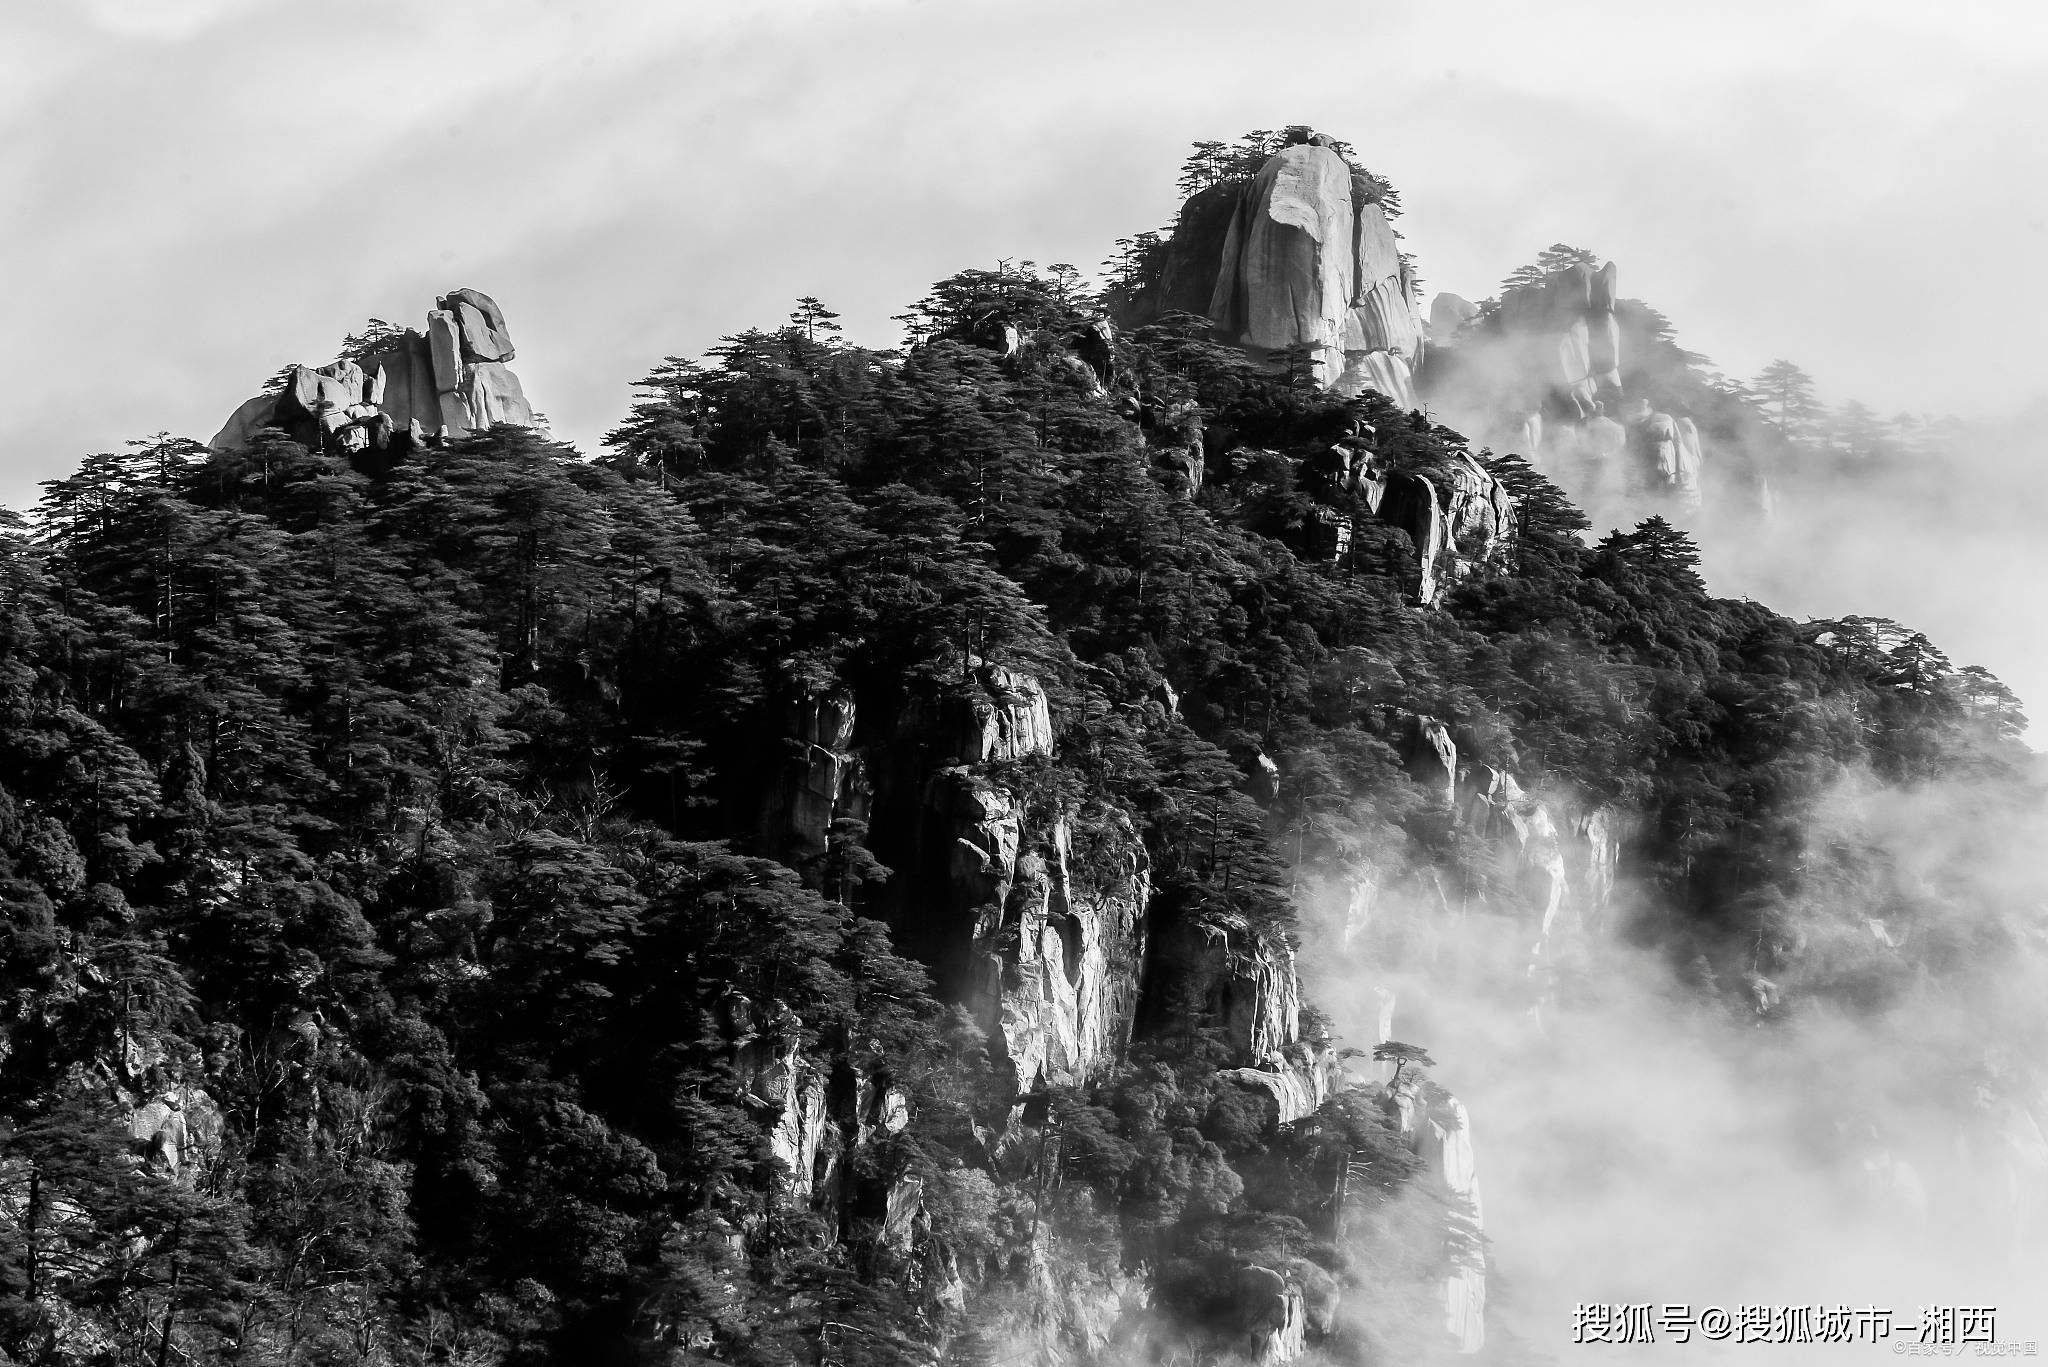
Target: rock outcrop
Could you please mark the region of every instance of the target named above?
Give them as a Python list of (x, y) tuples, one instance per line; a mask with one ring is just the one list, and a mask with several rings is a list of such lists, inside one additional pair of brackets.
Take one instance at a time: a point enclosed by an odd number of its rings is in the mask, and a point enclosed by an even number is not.
[(943, 993), (964, 1005), (988, 1034), (991, 1052), (1020, 1096), (1045, 1086), (1078, 1083), (1097, 1073), (1125, 1048), (1134, 1019), (1152, 883), (1143, 842), (1129, 813), (1101, 801), (1052, 812), (1030, 810), (999, 767), (1050, 755), (1056, 742), (1048, 699), (1039, 681), (1014, 669), (975, 661), (960, 679), (912, 693), (884, 723), (869, 723), (851, 692), (830, 688), (795, 697), (785, 710), (786, 753), (763, 778), (760, 829), (769, 847), (817, 881), (838, 820), (874, 821), (878, 853), (897, 872), (883, 888), (900, 940), (934, 969)]
[(1445, 1328), (1464, 1355), (1484, 1349), (1487, 1282), (1483, 1235), (1483, 1206), (1469, 1116), (1461, 1100), (1433, 1084), (1409, 1076), (1388, 1094), (1397, 1126), (1426, 1165), (1427, 1177), (1444, 1201), (1445, 1243), (1450, 1264), (1441, 1287)]
[[(1353, 434), (1297, 462), (1302, 488), (1312, 495), (1320, 532), (1306, 554), (1342, 561), (1371, 520), (1406, 533), (1414, 561), (1416, 598), (1425, 606), (1435, 603), (1447, 588), (1485, 568), (1503, 566), (1513, 552), (1519, 513), (1515, 499), (1490, 469), (1462, 449), (1424, 468), (1404, 468), (1378, 449), (1378, 432), (1361, 422)], [(1238, 459), (1277, 459), (1279, 453), (1237, 452)]]
[[(1484, 312), (1458, 296), (1439, 294), (1431, 302), (1431, 348), (1417, 383), (1446, 421), (1497, 451), (1519, 453), (1597, 514), (1618, 517), (1645, 503), (1694, 513), (1702, 507), (1710, 457), (1695, 418), (1684, 410), (1686, 385), (1661, 381), (1683, 364), (1651, 312), (1618, 299), (1616, 266), (1611, 261), (1597, 268), (1576, 263), (1508, 291)], [(1760, 484), (1741, 496), (1765, 502), (1769, 494)], [(1741, 483), (1732, 468), (1723, 471), (1724, 482)]]
[(224, 1117), (210, 1094), (200, 1088), (183, 1083), (164, 1087), (134, 1107), (130, 1113), (130, 1137), (147, 1166), (170, 1177), (190, 1180), (193, 1165), (218, 1155), (225, 1131)]
[(1698, 508), (1702, 500), (1702, 452), (1699, 432), (1692, 418), (1650, 411), (1647, 404), (1637, 403), (1635, 419), (1627, 430), (1628, 447), (1633, 460), (1634, 483), (1639, 490), (1665, 498), (1687, 508)]
[(1539, 799), (1525, 792), (1512, 775), (1482, 764), (1472, 764), (1461, 773), (1461, 824), (1492, 843), (1500, 870), (1500, 882), (1539, 918), (1531, 963), (1550, 957), (1559, 936), (1596, 932), (1604, 928), (1620, 858), (1619, 822), (1605, 807), (1582, 807)]
[(241, 404), (209, 444), (220, 450), (242, 450), (264, 426), (277, 426), (303, 445), (345, 452), (385, 449), (395, 437), (460, 437), (501, 423), (525, 427), (540, 426), (516, 375), (505, 364), (516, 356), (500, 307), (487, 295), (464, 287), (439, 298), (422, 332), (410, 329), (383, 337), (358, 359), (345, 358), (321, 367), (292, 366), (279, 393), (260, 395)]
[(1422, 326), (1415, 309), (1413, 283), (1372, 177), (1351, 165), (1328, 138), (1303, 134), (1301, 140), (1276, 152), (1250, 180), (1234, 187), (1212, 187), (1190, 198), (1179, 218), (1159, 281), (1148, 296), (1135, 301), (1129, 317), (1142, 320), (1176, 309), (1207, 314), (1221, 339), (1240, 346), (1256, 359), (1279, 366), (1291, 352), (1304, 351), (1321, 385), (1347, 395), (1375, 389), (1407, 408), (1417, 406), (1412, 374), (1421, 356)]
[(1221, 1027), (1239, 1067), (1222, 1071), (1221, 1076), (1272, 1101), (1274, 1123), (1287, 1124), (1317, 1110), (1340, 1082), (1336, 1056), (1328, 1040), (1304, 1038), (1301, 1027), (1301, 988), (1293, 950), (1235, 916), (1179, 924), (1164, 932), (1148, 967), (1146, 1007), (1159, 1018), (1203, 1021)]
[(832, 823), (843, 816), (861, 820), (866, 815), (867, 793), (864, 764), (852, 747), (858, 711), (852, 694), (840, 688), (800, 696), (790, 702), (784, 722), (790, 752), (763, 796), (761, 833), (767, 848), (777, 851), (794, 867), (802, 867), (827, 853)]
[(1424, 605), (1434, 604), (1447, 588), (1486, 565), (1497, 562), (1511, 549), (1518, 515), (1514, 500), (1495, 476), (1471, 456), (1459, 451), (1451, 463), (1432, 474), (1396, 469), (1379, 476), (1367, 475), (1362, 484), (1368, 508), (1383, 522), (1407, 532), (1414, 547), (1419, 574), (1417, 598)]
[(837, 1155), (837, 1133), (828, 1115), (825, 1079), (803, 1055), (800, 1046), (801, 1019), (780, 1001), (764, 1007), (737, 995), (724, 1003), (721, 1023), (736, 1076), (744, 1088), (766, 1132), (771, 1153), (783, 1166), (784, 1190), (800, 1200), (808, 1198), (831, 1178)]

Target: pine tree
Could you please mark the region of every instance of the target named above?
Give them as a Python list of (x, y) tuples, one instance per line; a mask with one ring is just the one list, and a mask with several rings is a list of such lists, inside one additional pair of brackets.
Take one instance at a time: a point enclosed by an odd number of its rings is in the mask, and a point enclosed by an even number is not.
[(1765, 409), (1768, 421), (1785, 440), (1802, 443), (1812, 435), (1813, 426), (1821, 411), (1814, 394), (1813, 381), (1807, 373), (1790, 361), (1778, 359), (1766, 366), (1751, 383), (1751, 388)]

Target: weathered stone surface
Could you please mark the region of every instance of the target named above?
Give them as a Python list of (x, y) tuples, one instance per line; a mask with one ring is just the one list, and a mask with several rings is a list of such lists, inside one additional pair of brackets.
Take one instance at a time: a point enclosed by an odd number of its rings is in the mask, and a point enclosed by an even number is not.
[(1636, 461), (1636, 482), (1645, 489), (1671, 498), (1683, 506), (1697, 508), (1701, 501), (1701, 450), (1698, 429), (1690, 418), (1661, 412), (1645, 412), (1628, 433), (1628, 446)]
[[(1450, 332), (1437, 327), (1421, 383), (1451, 426), (1484, 438), (1494, 449), (1515, 451), (1541, 468), (1598, 517), (1635, 518), (1643, 501), (1694, 511), (1703, 506), (1706, 455), (1698, 428), (1683, 411), (1652, 412), (1677, 398), (1657, 377), (1675, 364), (1659, 354), (1653, 315), (1619, 309), (1617, 270), (1611, 261), (1597, 269), (1577, 264), (1508, 292), (1490, 315)], [(1762, 511), (1769, 498), (1761, 486), (1747, 490), (1742, 498)], [(1628, 387), (1623, 384), (1627, 350), (1650, 347), (1635, 359)], [(1447, 302), (1444, 322), (1448, 326), (1456, 305)]]
[(767, 1131), (770, 1151), (783, 1165), (784, 1190), (799, 1200), (808, 1198), (817, 1187), (822, 1157), (832, 1137), (824, 1078), (800, 1053), (801, 1019), (779, 1001), (763, 1008), (736, 994), (725, 1001), (721, 1012), (723, 1030), (731, 1052), (735, 1074)]
[(841, 816), (865, 818), (867, 795), (863, 762), (850, 749), (858, 712), (852, 695), (842, 688), (803, 694), (786, 709), (785, 724), (791, 750), (778, 776), (765, 786), (760, 830), (766, 847), (798, 867), (827, 853), (832, 822)]
[(1446, 809), (1453, 807), (1457, 799), (1458, 753), (1448, 728), (1437, 718), (1415, 714), (1409, 720), (1402, 741), (1403, 754), (1409, 771), (1432, 797)]
[(975, 661), (964, 684), (940, 695), (936, 700), (919, 699), (906, 725), (934, 746), (939, 763), (969, 765), (1052, 753), (1053, 740), (1050, 714), (1044, 691), (1035, 679), (1002, 666), (982, 664)]
[(1290, 1362), (1301, 1355), (1306, 1346), (1307, 1313), (1301, 1288), (1277, 1270), (1255, 1265), (1240, 1268), (1232, 1295), (1240, 1316), (1250, 1362), (1263, 1366)]
[(501, 308), (489, 296), (470, 288), (461, 288), (437, 300), (437, 309), (453, 313), (459, 329), (463, 359), (468, 362), (487, 361), (509, 361), (516, 358)]
[(1148, 862), (1134, 826), (1121, 810), (1104, 813), (1090, 834), (1089, 877), (1079, 873), (1067, 819), (1056, 820), (1046, 839), (1020, 851), (1021, 821), (1009, 794), (955, 770), (938, 790), (950, 793), (958, 829), (950, 877), (953, 904), (975, 916), (974, 941), (979, 968), (969, 1008), (990, 1027), (992, 1055), (1007, 1066), (1018, 1092), (1082, 1081), (1111, 1060), (1127, 1041), (1137, 985), (1128, 965), (1143, 949), (1144, 917), (1151, 893)]
[(1309, 348), (1319, 382), (1344, 394), (1375, 388), (1407, 407), (1415, 406), (1411, 372), (1420, 354), (1421, 328), (1397, 241), (1381, 207), (1361, 197), (1366, 183), (1333, 148), (1312, 140), (1282, 149), (1243, 187), (1231, 217), (1207, 310), (1221, 335), (1265, 358), (1299, 347)]
[(485, 361), (467, 365), (464, 370), (460, 391), (464, 402), (468, 428), (481, 432), (501, 423), (530, 428), (538, 425), (516, 375), (502, 363)]
[[(936, 767), (921, 771), (915, 819), (924, 833), (918, 850), (884, 857), (914, 864), (925, 881), (910, 894), (909, 931), (990, 1037), (991, 1052), (1020, 1094), (1043, 1085), (1081, 1082), (1121, 1053), (1133, 1025), (1151, 885), (1144, 844), (1128, 814), (1108, 803), (1026, 819), (1014, 795), (983, 766), (1051, 753), (1055, 741), (1045, 692), (1033, 677), (1008, 668), (975, 662), (964, 679), (911, 700), (893, 729), (891, 751)], [(850, 704), (820, 706), (807, 731), (828, 740), (851, 736)], [(885, 791), (907, 780), (884, 773), (877, 779)]]
[(1410, 1074), (1386, 1097), (1396, 1125), (1424, 1163), (1427, 1178), (1436, 1188), (1445, 1208), (1445, 1245), (1450, 1265), (1440, 1286), (1445, 1328), (1464, 1355), (1484, 1349), (1487, 1282), (1483, 1238), (1484, 1214), (1469, 1114), (1460, 1099)]
[(417, 420), (425, 431), (435, 431), (443, 424), (439, 392), (434, 380), (429, 346), (426, 336), (409, 328), (390, 345), (370, 358), (369, 364), (382, 379), (383, 389), (378, 403), (397, 426), (408, 426)]
[(1350, 303), (1354, 283), (1351, 244), (1355, 229), (1349, 166), (1330, 149), (1301, 143), (1276, 153), (1245, 188), (1226, 241), (1222, 268), (1208, 312), (1221, 328), (1249, 345), (1270, 351), (1302, 345), (1332, 346)]
[(130, 1135), (147, 1166), (172, 1178), (188, 1175), (193, 1167), (218, 1154), (225, 1127), (219, 1107), (205, 1090), (192, 1086), (178, 1084), (142, 1102), (130, 1112)]
[(273, 394), (262, 394), (246, 401), (238, 407), (208, 444), (215, 449), (227, 451), (243, 450), (251, 443), (258, 431), (272, 423), (277, 405), (277, 396)]
[(1432, 298), (1429, 325), (1430, 339), (1439, 344), (1449, 341), (1468, 322), (1479, 314), (1478, 306), (1456, 294), (1441, 292)]
[(913, 1175), (905, 1175), (890, 1185), (885, 1200), (885, 1210), (880, 1237), (885, 1246), (905, 1252), (911, 1247), (924, 1213), (922, 1202), (924, 1183), (923, 1178)]
[(217, 450), (242, 450), (262, 426), (274, 422), (302, 443), (344, 452), (388, 448), (394, 435), (418, 426), (423, 434), (445, 431), (456, 437), (500, 423), (536, 428), (540, 424), (515, 374), (502, 363), (514, 355), (498, 304), (476, 290), (462, 289), (443, 297), (429, 316), (425, 333), (409, 329), (387, 340), (361, 365), (344, 361), (320, 368), (295, 367), (283, 395), (250, 400), (238, 408), (211, 443)]
[(1518, 899), (1537, 916), (1537, 933), (1531, 948), (1532, 964), (1554, 955), (1560, 937), (1595, 932), (1603, 926), (1613, 896), (1622, 836), (1609, 810), (1540, 798), (1525, 792), (1512, 775), (1485, 765), (1472, 765), (1463, 776), (1461, 824), (1494, 844), (1501, 864), (1501, 885), (1515, 889)]
[(445, 435), (456, 439), (469, 434), (470, 428), (470, 413), (463, 396), (456, 391), (441, 392), (437, 397), (439, 425)]
[(1470, 455), (1461, 452), (1431, 475), (1397, 469), (1360, 486), (1369, 506), (1380, 520), (1409, 533), (1419, 568), (1418, 599), (1425, 605), (1434, 604), (1447, 587), (1499, 558), (1512, 543), (1517, 517), (1515, 502), (1495, 476)]
[(348, 411), (362, 403), (366, 386), (363, 371), (353, 362), (342, 361), (317, 369), (301, 366), (294, 368), (278, 398), (278, 414), (283, 419), (310, 418), (326, 432), (336, 431), (350, 422)]
[[(1184, 1022), (1193, 1018), (1221, 1031), (1236, 1064), (1266, 1074), (1297, 1073), (1309, 1093), (1329, 1085), (1321, 1041), (1300, 1041), (1301, 992), (1294, 951), (1233, 914), (1182, 921), (1162, 931), (1147, 971), (1146, 1009), (1155, 1020)], [(1242, 1079), (1284, 1103), (1293, 1082)]]
[(1296, 1041), (1281, 1048), (1264, 1066), (1222, 1070), (1217, 1076), (1265, 1096), (1272, 1104), (1275, 1124), (1286, 1125), (1313, 1113), (1334, 1093), (1339, 1081), (1336, 1057), (1327, 1044)]
[(463, 366), (459, 328), (452, 313), (441, 308), (428, 313), (427, 339), (435, 392), (442, 394), (458, 391), (463, 377)]

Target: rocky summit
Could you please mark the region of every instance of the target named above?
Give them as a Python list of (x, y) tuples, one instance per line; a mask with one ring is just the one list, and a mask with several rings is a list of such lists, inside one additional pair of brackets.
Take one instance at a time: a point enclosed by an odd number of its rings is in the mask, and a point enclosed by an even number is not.
[(217, 450), (241, 451), (261, 428), (278, 427), (303, 444), (349, 452), (384, 451), (396, 437), (418, 445), (429, 438), (458, 438), (500, 423), (531, 428), (538, 424), (518, 378), (506, 364), (516, 357), (502, 311), (492, 297), (465, 287), (439, 298), (427, 315), (425, 330), (379, 328), (351, 355), (319, 367), (293, 365), (282, 375), (282, 389), (256, 396), (239, 406), (209, 444)]

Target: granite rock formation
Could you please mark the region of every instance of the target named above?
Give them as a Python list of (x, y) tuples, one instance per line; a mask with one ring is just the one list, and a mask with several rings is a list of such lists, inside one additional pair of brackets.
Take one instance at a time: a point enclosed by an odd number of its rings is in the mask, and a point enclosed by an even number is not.
[(1372, 177), (1351, 165), (1326, 137), (1304, 135), (1279, 151), (1246, 183), (1204, 189), (1184, 205), (1158, 282), (1133, 304), (1126, 317), (1135, 322), (1174, 310), (1206, 314), (1219, 339), (1239, 345), (1255, 358), (1278, 367), (1291, 352), (1305, 352), (1320, 384), (1347, 395), (1375, 389), (1405, 407), (1416, 407), (1413, 373), (1421, 358), (1423, 330), (1414, 306), (1412, 279)]
[(1449, 462), (1426, 470), (1398, 468), (1374, 450), (1375, 434), (1364, 432), (1333, 445), (1308, 473), (1331, 495), (1332, 523), (1325, 549), (1341, 560), (1359, 533), (1334, 507), (1353, 495), (1371, 518), (1408, 534), (1416, 569), (1415, 592), (1419, 603), (1433, 605), (1450, 586), (1501, 560), (1512, 548), (1518, 516), (1515, 500), (1490, 470), (1470, 455), (1459, 451)]
[(1698, 425), (1688, 413), (1659, 409), (1650, 386), (1629, 353), (1647, 339), (1626, 327), (1617, 296), (1617, 267), (1610, 261), (1598, 268), (1576, 263), (1508, 291), (1485, 311), (1456, 295), (1439, 294), (1431, 301), (1431, 353), (1420, 384), (1453, 424), (1499, 451), (1518, 453), (1595, 505), (1615, 497), (1639, 498), (1693, 512), (1701, 507), (1705, 457)]
[(242, 450), (263, 427), (276, 426), (304, 445), (349, 453), (384, 449), (396, 438), (459, 437), (500, 424), (528, 427), (540, 426), (517, 377), (506, 364), (516, 357), (501, 308), (488, 295), (467, 287), (438, 298), (422, 332), (412, 329), (383, 337), (361, 358), (344, 358), (322, 367), (293, 366), (278, 393), (258, 395), (239, 406), (209, 444), (219, 450)]

